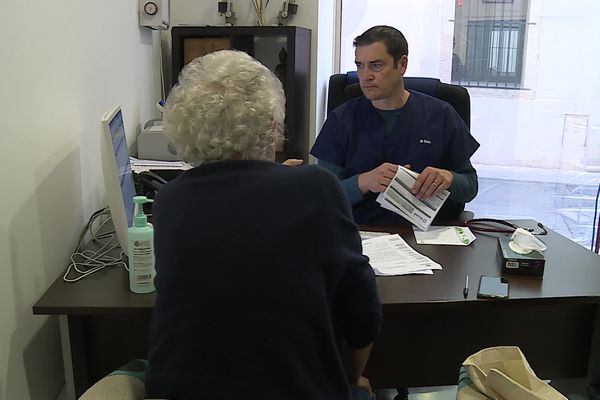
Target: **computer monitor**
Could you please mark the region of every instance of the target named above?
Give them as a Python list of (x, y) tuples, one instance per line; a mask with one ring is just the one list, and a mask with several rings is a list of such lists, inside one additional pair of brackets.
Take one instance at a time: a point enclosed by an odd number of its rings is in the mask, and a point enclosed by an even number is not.
[(133, 198), (136, 194), (131, 167), (121, 108), (117, 107), (111, 111), (106, 112), (102, 118), (103, 129), (101, 143), (102, 165), (104, 178), (106, 197), (119, 243), (123, 252), (127, 255), (127, 229), (131, 226), (134, 209)]

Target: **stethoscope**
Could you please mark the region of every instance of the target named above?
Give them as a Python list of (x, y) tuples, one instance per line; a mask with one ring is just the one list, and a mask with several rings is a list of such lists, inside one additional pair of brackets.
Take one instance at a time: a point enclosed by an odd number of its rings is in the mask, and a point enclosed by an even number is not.
[(524, 228), (505, 220), (489, 218), (473, 218), (475, 219), (470, 219), (464, 222), (465, 226), (474, 232), (508, 233), (509, 234), (513, 233), (516, 229), (521, 228), (526, 230), (534, 235), (542, 236), (549, 234), (542, 223), (538, 222), (537, 225), (542, 231), (537, 232), (532, 228)]

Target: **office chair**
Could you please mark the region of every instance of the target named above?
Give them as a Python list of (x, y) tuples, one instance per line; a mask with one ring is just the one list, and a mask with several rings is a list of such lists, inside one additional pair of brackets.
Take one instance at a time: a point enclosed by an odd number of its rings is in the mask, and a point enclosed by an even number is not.
[[(417, 91), (445, 101), (451, 105), (457, 112), (470, 130), (470, 96), (467, 90), (462, 86), (444, 83), (437, 78), (415, 77), (404, 77), (404, 84), (406, 89)], [(327, 114), (345, 102), (363, 94), (359, 84), (357, 72), (353, 71), (345, 73), (332, 75), (329, 80), (327, 107)], [(459, 203), (451, 203), (447, 202), (440, 211), (439, 218), (445, 219), (445, 215), (459, 215), (458, 220), (463, 222), (474, 217), (472, 212), (457, 209)]]
[[(436, 78), (412, 77), (404, 77), (404, 83), (406, 89), (417, 91), (445, 101), (452, 105), (468, 127), (470, 128), (470, 96), (467, 90), (462, 86), (444, 83)], [(328, 91), (327, 114), (338, 106), (349, 100), (362, 94), (358, 81), (358, 77), (356, 72), (350, 72), (343, 74), (335, 74), (330, 77)]]

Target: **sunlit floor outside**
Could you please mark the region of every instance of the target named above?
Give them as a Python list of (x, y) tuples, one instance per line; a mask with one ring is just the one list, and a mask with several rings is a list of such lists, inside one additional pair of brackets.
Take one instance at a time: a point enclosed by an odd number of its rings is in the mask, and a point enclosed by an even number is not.
[(475, 165), (479, 178), (479, 192), (476, 198), (465, 207), (474, 213), (476, 218), (523, 219), (533, 219), (589, 249), (594, 231), (593, 223), (596, 197), (600, 180), (600, 173), (596, 172), (539, 169), (532, 168), (480, 165)]

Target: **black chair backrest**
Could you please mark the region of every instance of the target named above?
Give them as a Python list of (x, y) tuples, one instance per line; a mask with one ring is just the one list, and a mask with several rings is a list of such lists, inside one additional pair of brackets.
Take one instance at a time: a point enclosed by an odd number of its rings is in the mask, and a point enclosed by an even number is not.
[[(457, 85), (442, 83), (438, 78), (408, 77), (404, 77), (405, 88), (423, 93), (438, 98), (451, 104), (470, 129), (470, 97), (468, 92), (464, 87)], [(330, 77), (329, 83), (327, 109), (327, 114), (348, 100), (362, 95), (356, 72), (349, 72), (344, 74), (335, 74)]]

